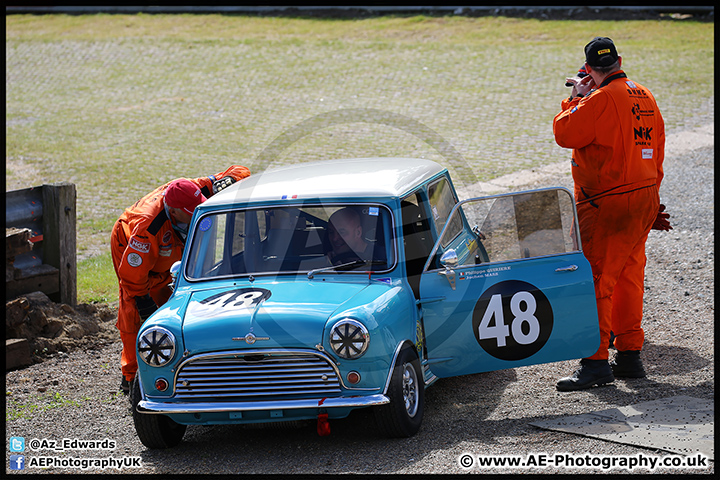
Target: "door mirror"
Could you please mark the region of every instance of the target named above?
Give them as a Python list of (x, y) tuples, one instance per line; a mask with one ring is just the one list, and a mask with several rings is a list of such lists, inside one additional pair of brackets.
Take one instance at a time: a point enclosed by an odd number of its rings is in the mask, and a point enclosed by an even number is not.
[(176, 278), (177, 274), (179, 271), (181, 267), (182, 262), (181, 261), (177, 261), (171, 266), (170, 271), (170, 273), (173, 278)]
[(442, 265), (448, 269), (457, 266), (458, 262), (458, 257), (456, 251), (453, 249), (449, 249), (441, 256), (440, 261)]
[(170, 267), (171, 282), (169, 286), (173, 291), (174, 289), (177, 275), (181, 268), (182, 263), (181, 261), (177, 261)]
[(456, 281), (455, 273), (453, 269), (458, 263), (458, 257), (456, 251), (453, 249), (449, 249), (441, 256), (440, 260), (441, 264), (446, 268), (438, 272), (438, 274), (446, 277), (453, 291), (456, 289)]

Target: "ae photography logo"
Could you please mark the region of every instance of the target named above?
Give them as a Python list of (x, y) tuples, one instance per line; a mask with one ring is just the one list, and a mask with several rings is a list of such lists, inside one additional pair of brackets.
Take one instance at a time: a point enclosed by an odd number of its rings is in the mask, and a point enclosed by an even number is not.
[(670, 455), (664, 456), (641, 453), (633, 455), (620, 455), (553, 453), (530, 453), (526, 455), (477, 455), (470, 453), (464, 453), (458, 459), (458, 463), (463, 469), (468, 470), (472, 468), (482, 469), (495, 468), (505, 469), (528, 468), (544, 469), (549, 468), (556, 468), (572, 470), (581, 469), (587, 469), (600, 471), (623, 470), (634, 473), (638, 470), (654, 471), (663, 468), (694, 468), (698, 469), (710, 467), (709, 458), (701, 453), (686, 456), (680, 455)]

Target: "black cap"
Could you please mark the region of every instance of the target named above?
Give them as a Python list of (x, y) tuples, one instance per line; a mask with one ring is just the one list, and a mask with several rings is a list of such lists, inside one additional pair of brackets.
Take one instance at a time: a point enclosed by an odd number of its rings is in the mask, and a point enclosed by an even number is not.
[(612, 40), (606, 37), (596, 37), (585, 46), (586, 62), (592, 67), (606, 67), (611, 65), (618, 60), (618, 54), (615, 46)]

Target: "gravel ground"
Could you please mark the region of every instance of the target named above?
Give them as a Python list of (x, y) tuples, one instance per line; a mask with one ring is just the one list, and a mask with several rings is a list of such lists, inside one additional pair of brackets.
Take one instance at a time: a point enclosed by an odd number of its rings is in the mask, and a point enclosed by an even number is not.
[[(676, 132), (665, 163), (666, 179), (661, 189), (661, 201), (666, 204), (674, 229), (669, 232), (652, 232), (647, 245), (648, 260), (645, 305), (646, 344), (643, 355), (648, 373), (647, 379), (617, 380), (611, 385), (578, 392), (559, 393), (554, 386), (557, 379), (572, 372), (576, 360), (440, 380), (426, 391), (426, 411), (422, 429), (415, 437), (396, 441), (377, 438), (368, 411), (356, 411), (344, 420), (332, 422), (332, 436), (319, 438), (312, 424), (285, 430), (239, 426), (190, 427), (181, 446), (167, 451), (148, 451), (135, 436), (128, 398), (118, 395), (120, 342), (91, 350), (60, 353), (40, 364), (6, 374), (6, 437), (21, 436), (29, 443), (31, 439), (113, 440), (117, 445), (111, 450), (25, 451), (26, 458), (43, 455), (61, 458), (137, 458), (142, 466), (121, 472), (140, 473), (263, 473), (268, 474), (393, 473), (603, 473), (600, 467), (576, 470), (528, 467), (514, 470), (462, 468), (457, 461), (462, 454), (484, 455), (571, 454), (668, 456), (664, 452), (538, 429), (528, 423), (638, 403), (678, 395), (714, 400), (714, 128), (711, 122), (700, 131)], [(13, 473), (119, 473), (118, 469), (38, 468)], [(533, 178), (532, 186), (572, 184), (568, 174), (560, 173)], [(651, 473), (714, 473), (714, 461), (705, 469), (658, 469)], [(628, 473), (619, 469), (609, 473)], [(695, 141), (697, 134), (705, 141)]]

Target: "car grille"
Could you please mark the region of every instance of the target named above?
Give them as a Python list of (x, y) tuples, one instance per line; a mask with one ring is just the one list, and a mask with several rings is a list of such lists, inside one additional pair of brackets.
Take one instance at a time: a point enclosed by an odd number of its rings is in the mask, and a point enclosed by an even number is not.
[(305, 396), (314, 396), (331, 397), (340, 395), (340, 381), (336, 371), (326, 358), (321, 355), (297, 352), (266, 353), (254, 352), (245, 352), (242, 354), (202, 356), (191, 359), (182, 365), (175, 379), (175, 398), (186, 399), (204, 397), (245, 399), (243, 400), (266, 399), (299, 398)]

